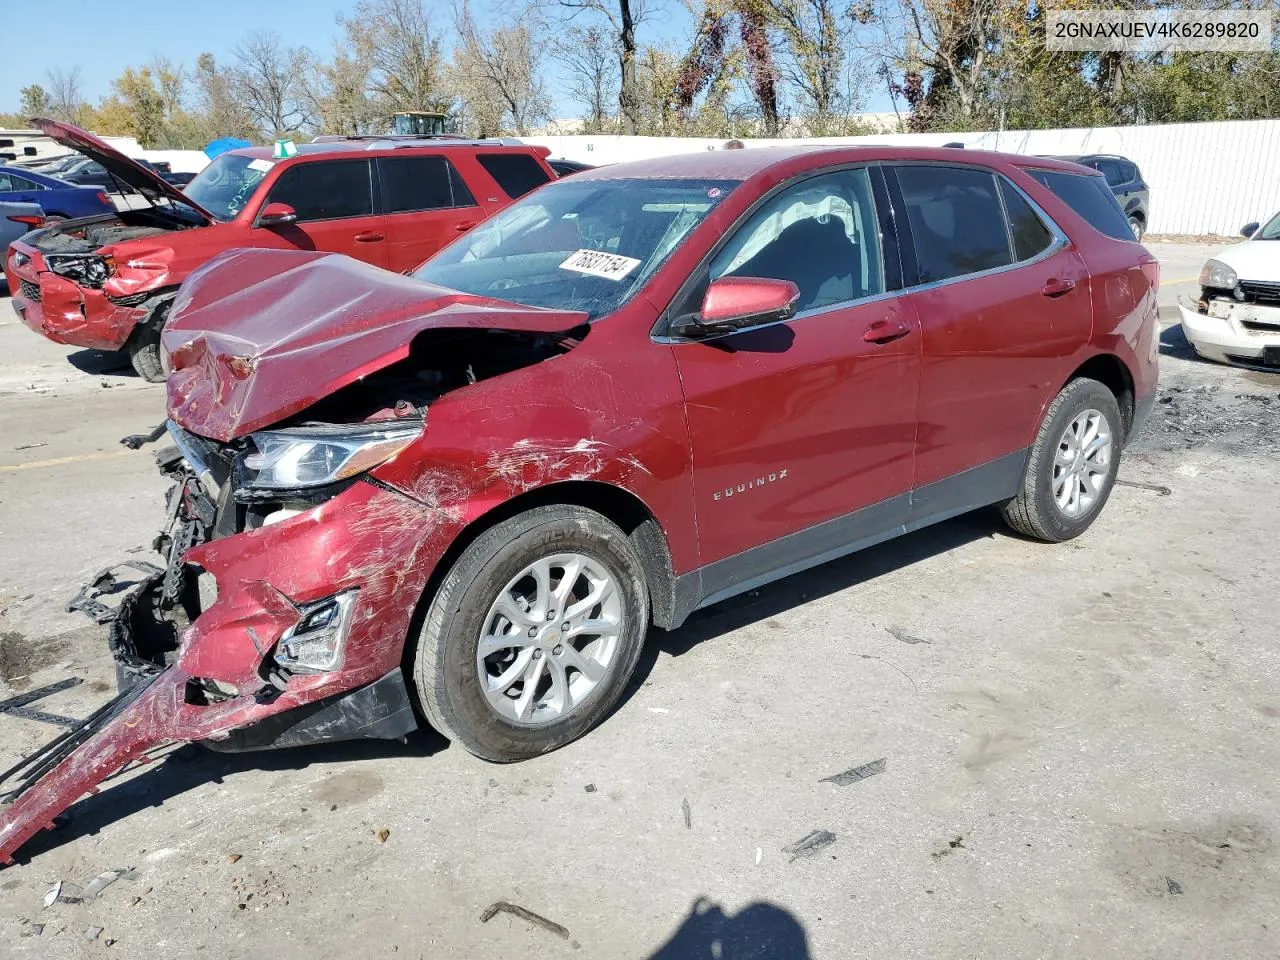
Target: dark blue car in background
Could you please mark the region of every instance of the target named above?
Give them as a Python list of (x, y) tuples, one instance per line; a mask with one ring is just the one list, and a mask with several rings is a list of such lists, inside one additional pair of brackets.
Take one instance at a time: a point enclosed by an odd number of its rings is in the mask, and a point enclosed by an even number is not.
[(75, 218), (115, 212), (116, 208), (107, 194), (99, 188), (74, 185), (21, 167), (0, 165), (0, 201), (32, 203), (39, 204), (46, 218), (51, 220)]

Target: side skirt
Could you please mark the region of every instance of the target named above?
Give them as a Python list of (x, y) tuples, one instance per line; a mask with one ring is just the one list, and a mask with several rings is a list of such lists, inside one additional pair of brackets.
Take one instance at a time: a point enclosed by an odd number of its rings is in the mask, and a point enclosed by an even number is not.
[(899, 496), (866, 507), (715, 562), (676, 578), (676, 595), (681, 608), (675, 611), (671, 630), (680, 625), (690, 613), (768, 583), (973, 510), (1015, 497), (1031, 448), (1026, 448)]

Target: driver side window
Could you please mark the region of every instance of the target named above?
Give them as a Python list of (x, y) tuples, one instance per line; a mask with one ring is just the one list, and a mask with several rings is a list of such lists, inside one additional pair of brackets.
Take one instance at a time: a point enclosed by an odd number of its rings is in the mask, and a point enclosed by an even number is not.
[(791, 280), (800, 290), (797, 311), (817, 309), (884, 293), (884, 283), (878, 230), (869, 177), (865, 168), (838, 171), (810, 178), (785, 189), (753, 214), (716, 256), (710, 266), (710, 280), (731, 276)]

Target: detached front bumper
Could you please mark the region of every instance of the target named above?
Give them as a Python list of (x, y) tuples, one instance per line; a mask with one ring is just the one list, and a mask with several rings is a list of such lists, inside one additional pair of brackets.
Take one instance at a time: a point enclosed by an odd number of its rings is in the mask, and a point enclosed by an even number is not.
[(149, 311), (136, 302), (147, 298), (144, 294), (130, 299), (130, 303), (112, 301), (103, 290), (80, 287), (72, 281), (43, 269), (39, 253), (32, 248), (20, 249), (20, 242), (15, 242), (10, 248), (5, 270), (15, 313), (29, 329), (57, 343), (94, 349), (113, 351), (123, 347), (136, 325), (147, 317)]
[(1179, 307), (1184, 334), (1200, 356), (1217, 362), (1272, 369), (1280, 372), (1280, 308), (1215, 298), (1208, 301), (1208, 313), (1201, 314), (1194, 304), (1182, 297)]
[[(358, 737), (400, 737), (418, 726), (400, 670), (409, 625), (430, 573), (452, 534), (447, 516), (385, 487), (358, 481), (333, 499), (289, 519), (187, 549), (184, 561), (214, 576), (218, 599), (186, 628), (166, 667), (139, 668), (138, 646), (129, 637), (137, 616), (151, 608), (145, 594), (130, 598), (129, 626), (113, 621), (113, 653), (130, 667), (121, 675), (139, 679), (68, 749), (65, 743), (29, 767), (14, 803), (0, 808), (0, 863), (10, 862), (21, 845), (80, 797), (124, 765), (159, 744), (198, 740), (223, 749), (246, 749)], [(325, 673), (282, 673), (274, 657), (281, 638), (299, 623), (307, 604), (350, 590), (357, 592), (339, 662)], [(139, 590), (157, 590), (156, 577), (150, 577)]]

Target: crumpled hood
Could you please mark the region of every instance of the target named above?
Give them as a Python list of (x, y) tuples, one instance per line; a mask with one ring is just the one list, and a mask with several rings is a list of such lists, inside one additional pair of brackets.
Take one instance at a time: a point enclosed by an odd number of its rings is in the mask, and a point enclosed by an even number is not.
[(339, 254), (293, 251), (239, 249), (219, 255), (190, 276), (176, 296), (161, 338), (172, 368), (167, 381), (169, 418), (192, 432), (224, 443), (290, 417), (340, 388), (407, 357), (414, 335), (431, 328), (487, 328), (536, 333), (561, 333), (586, 324), (586, 313), (535, 308), (453, 291), (384, 270)]

